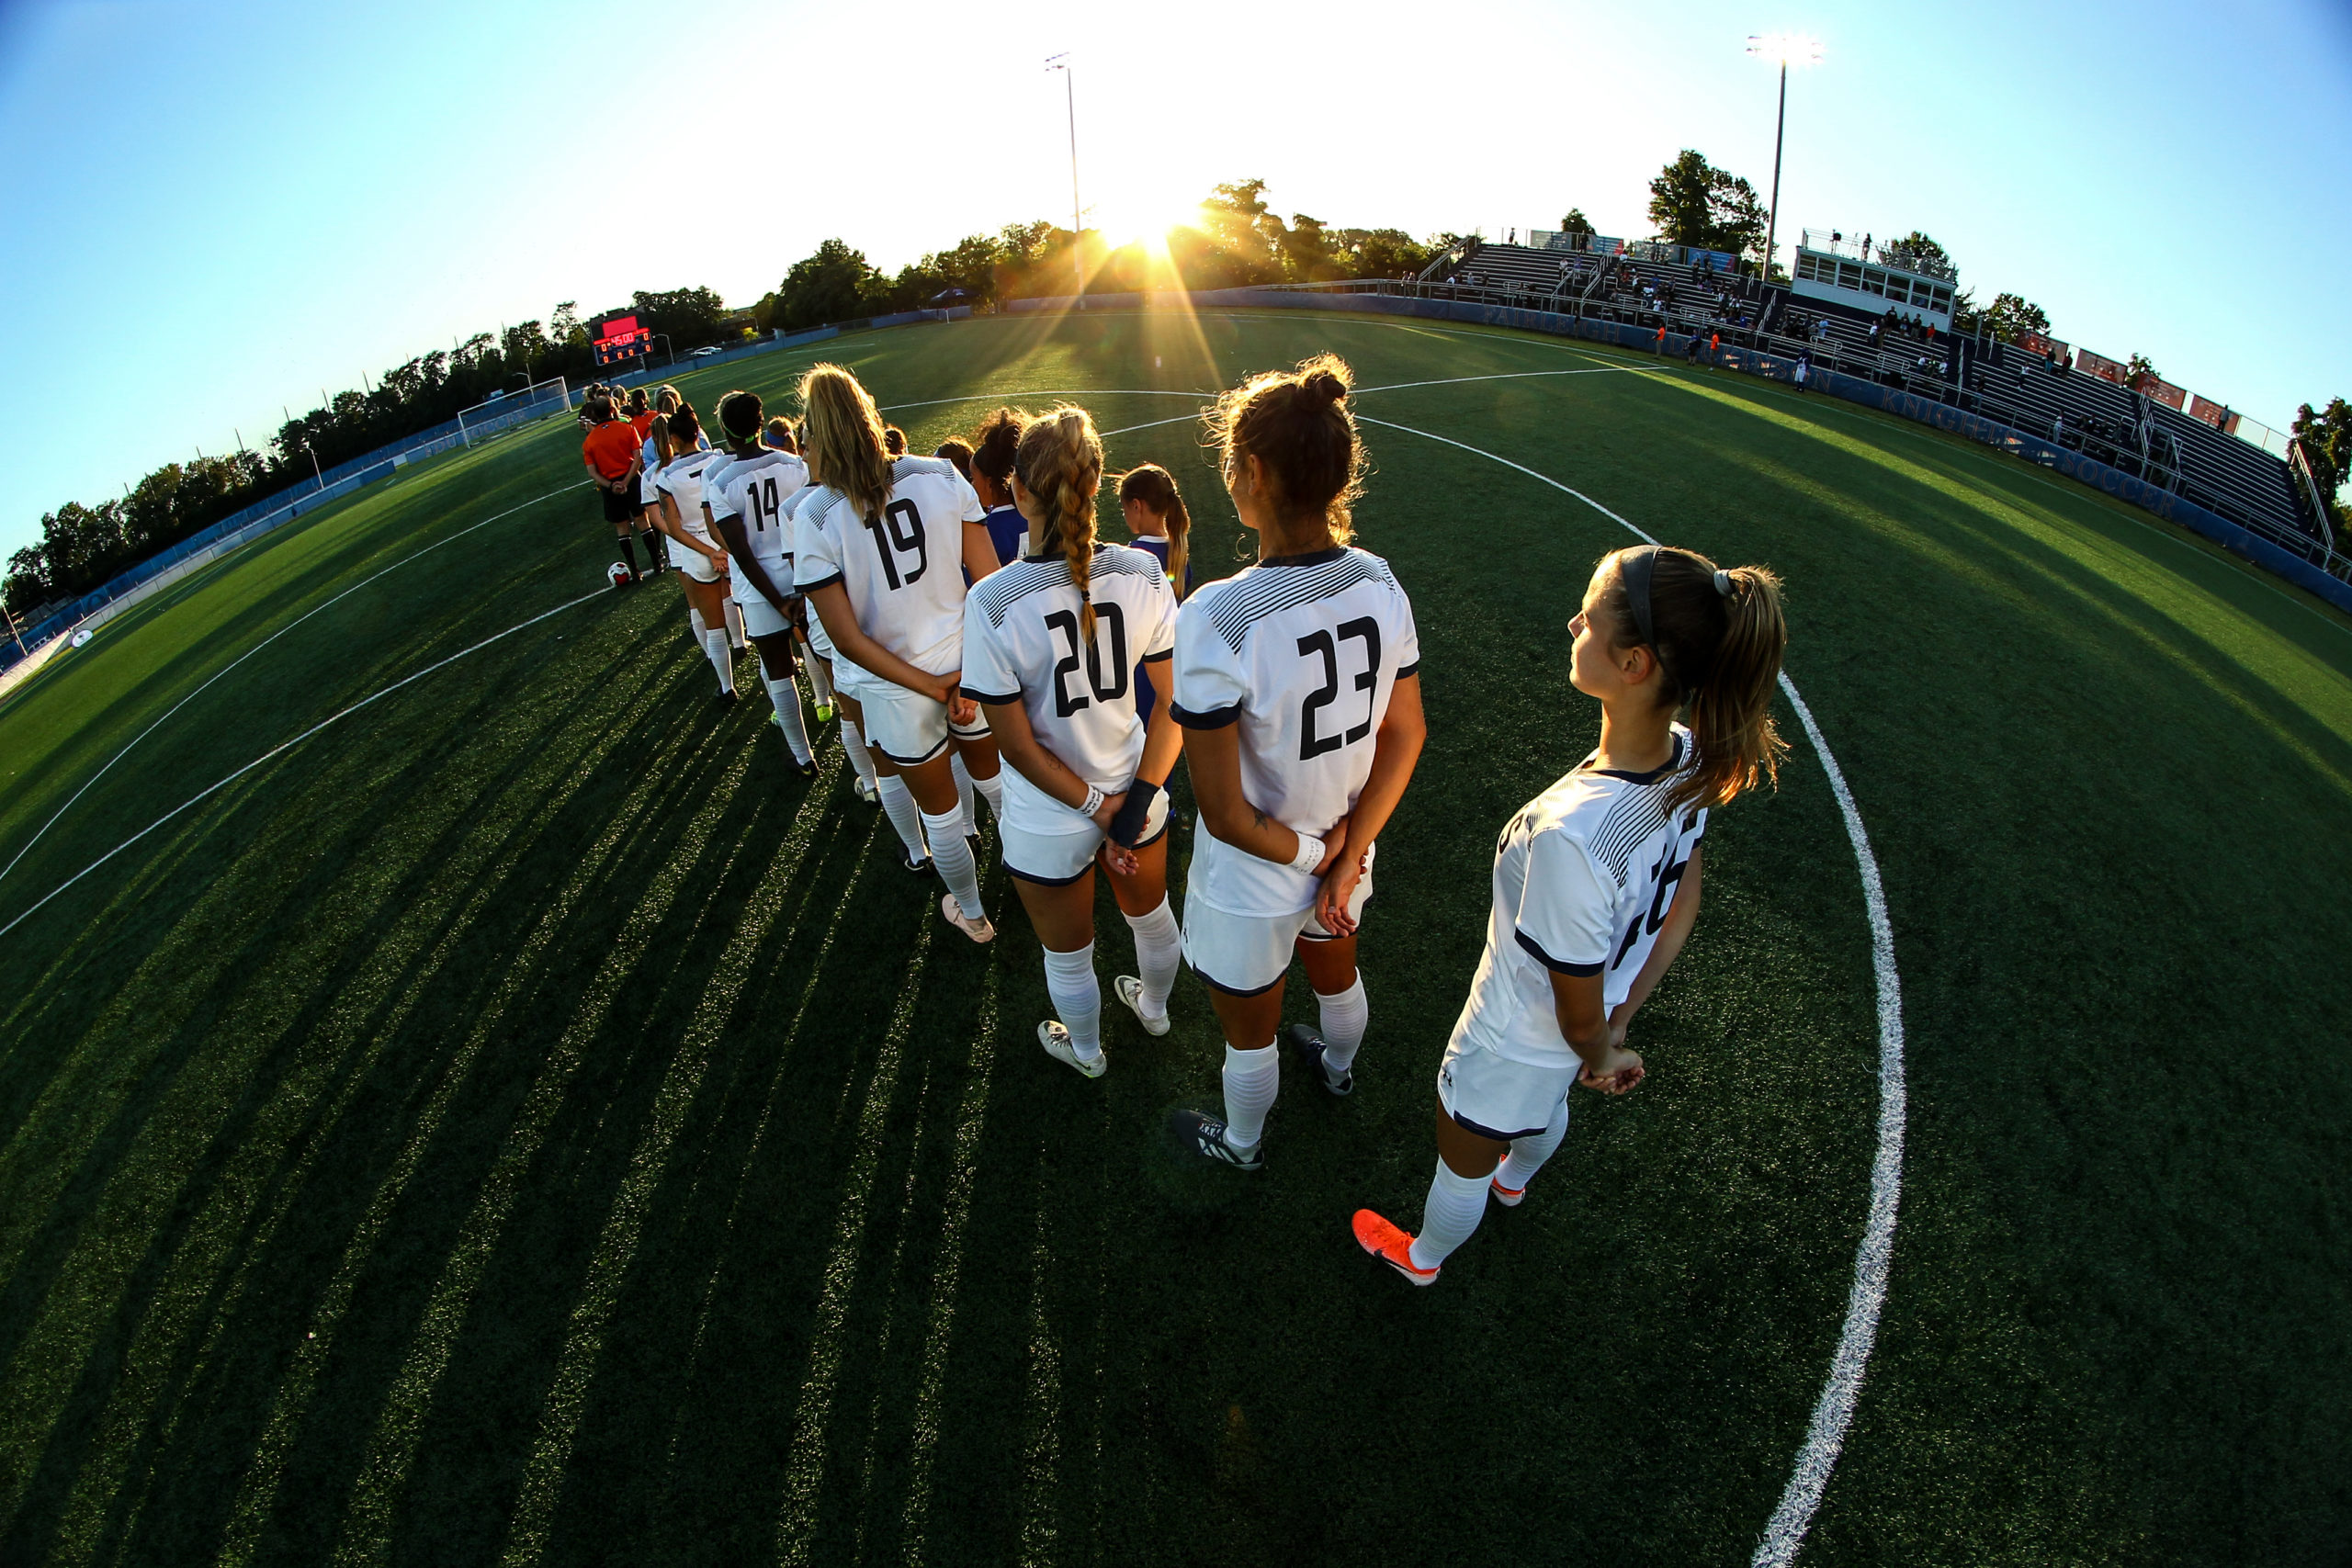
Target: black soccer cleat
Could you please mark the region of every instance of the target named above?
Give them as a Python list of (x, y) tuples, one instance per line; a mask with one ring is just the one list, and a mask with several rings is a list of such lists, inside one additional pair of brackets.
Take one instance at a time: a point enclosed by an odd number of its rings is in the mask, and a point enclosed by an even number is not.
[(1258, 1171), (1264, 1168), (1262, 1144), (1245, 1152), (1235, 1148), (1226, 1142), (1227, 1123), (1197, 1111), (1179, 1111), (1170, 1114), (1169, 1126), (1189, 1151), (1201, 1156), (1245, 1171)]
[(933, 861), (927, 856), (917, 857), (902, 853), (901, 862), (902, 868), (910, 874), (920, 876), (929, 874), (933, 869)]
[(790, 765), (794, 773), (804, 779), (814, 778), (818, 773), (818, 766), (813, 759), (793, 761)]
[(1317, 1029), (1303, 1023), (1295, 1023), (1283, 1026), (1279, 1036), (1281, 1043), (1289, 1047), (1317, 1082), (1335, 1097), (1344, 1097), (1352, 1092), (1352, 1068), (1341, 1071), (1335, 1079), (1324, 1065), (1325, 1043)]

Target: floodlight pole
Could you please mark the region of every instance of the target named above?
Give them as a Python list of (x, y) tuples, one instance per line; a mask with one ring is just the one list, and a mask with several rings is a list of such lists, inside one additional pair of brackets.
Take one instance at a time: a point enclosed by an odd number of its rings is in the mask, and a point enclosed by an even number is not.
[(1082, 310), (1085, 281), (1082, 250), (1082, 208), (1080, 204), (1075, 130), (1073, 75), (1069, 55), (1065, 52), (1049, 58), (1046, 63), (1047, 71), (1058, 71), (1065, 75), (1066, 103), (1069, 124), (1073, 203), (1073, 259), (1076, 288), (1075, 307)]
[(1788, 62), (1783, 57), (1780, 64), (1779, 106), (1776, 126), (1775, 157), (1770, 213), (1768, 219), (1768, 240), (1763, 269), (1763, 284), (1769, 289), (1770, 269), (1774, 260), (1777, 220), (1778, 188), (1781, 175), (1785, 122), (1786, 85), (1788, 72)]
[(4, 604), (0, 602), (0, 615), (6, 616), (8, 632), (18, 649), (20, 658), (29, 656), (22, 641), (20, 630), (14, 619), (13, 613)]

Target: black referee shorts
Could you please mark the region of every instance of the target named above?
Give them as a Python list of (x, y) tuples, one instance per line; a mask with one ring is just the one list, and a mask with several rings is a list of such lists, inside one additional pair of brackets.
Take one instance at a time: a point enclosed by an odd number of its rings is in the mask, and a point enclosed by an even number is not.
[(605, 521), (615, 524), (634, 522), (643, 509), (636, 495), (637, 486), (631, 481), (618, 493), (601, 481), (598, 487), (602, 497)]

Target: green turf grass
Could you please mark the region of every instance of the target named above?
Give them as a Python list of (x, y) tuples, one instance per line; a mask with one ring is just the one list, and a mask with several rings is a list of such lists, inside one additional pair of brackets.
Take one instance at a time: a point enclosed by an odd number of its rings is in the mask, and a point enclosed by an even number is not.
[[(1411, 1292), (1354, 1249), (1346, 1216), (1366, 1201), (1411, 1224), (1429, 1178), (1432, 1073), (1480, 943), (1495, 829), (1591, 743), (1596, 716), (1566, 687), (1564, 620), (1615, 525), (1528, 476), (1414, 433), (1369, 427), (1377, 470), (1358, 523), (1416, 601), (1431, 744), (1384, 848), (1362, 951), (1374, 1020), (1351, 1100), (1288, 1089), (1258, 1179), (1178, 1163), (1158, 1132), (1169, 1106), (1214, 1104), (1219, 1043), (1202, 988), (1183, 980), (1165, 1042), (1105, 1011), (1112, 1074), (1090, 1084), (1043, 1057), (1038, 949), (1000, 872), (985, 884), (1002, 935), (981, 951), (947, 930), (830, 745), (817, 781), (797, 780), (756, 697), (721, 711), (668, 582), (567, 609), (379, 701), (160, 829), (0, 940), (15, 985), (0, 1027), (0, 1561), (1103, 1562), (1739, 1561), (1779, 1498), (1843, 1320), (1873, 1145), (1877, 1032), (1858, 874), (1821, 770), (1801, 742), (1779, 789), (1718, 815), (1700, 931), (1638, 1027), (1652, 1078), (1623, 1102), (1579, 1096), (1568, 1143), (1521, 1210), (1495, 1213), (1432, 1291)], [(2352, 625), (2140, 513), (1917, 427), (1739, 378), (1537, 339), (1332, 316), (1010, 319), (871, 334), (681, 378), (700, 408), (740, 383), (771, 398), (820, 353), (854, 364), (922, 451), (991, 406), (1083, 388), (1119, 466), (1156, 458), (1187, 486), (1204, 578), (1239, 543), (1182, 397), (1329, 346), (1366, 385), (1509, 376), (1365, 394), (1363, 412), (1527, 464), (1671, 540), (1788, 577), (1794, 676), (1843, 763), (1883, 867), (1906, 1003), (1912, 1123), (1892, 1290), (1860, 1413), (1805, 1552), (1818, 1562), (2311, 1562), (2352, 1547), (2343, 927), (2352, 769)], [(0, 864), (128, 742), (189, 694), (0, 880), (0, 923), (207, 784), (385, 685), (594, 588), (612, 547), (560, 423), (404, 473), (157, 597), (0, 706)], [(1132, 949), (1105, 897), (1098, 962), (1107, 984)]]

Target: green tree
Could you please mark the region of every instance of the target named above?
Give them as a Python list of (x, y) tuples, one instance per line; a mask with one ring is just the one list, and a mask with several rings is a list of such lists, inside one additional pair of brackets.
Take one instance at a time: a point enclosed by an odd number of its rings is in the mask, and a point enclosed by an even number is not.
[(1580, 209), (1571, 208), (1561, 221), (1560, 228), (1563, 232), (1579, 236), (1589, 235), (1594, 230)]
[(865, 255), (838, 238), (825, 240), (811, 255), (793, 265), (778, 291), (781, 307), (781, 325), (787, 331), (797, 331), (831, 321), (853, 319), (865, 311), (864, 299), (878, 275)]
[(2130, 355), (2123, 373), (2123, 382), (2126, 387), (2132, 387), (2143, 376), (2153, 379), (2162, 378), (2151, 361), (2142, 355), (2135, 353)]
[(1891, 265), (1909, 267), (1913, 270), (1939, 273), (1948, 276), (1956, 272), (1956, 267), (1942, 246), (1925, 232), (1916, 230), (1900, 239), (1880, 246), (1881, 257)]
[(726, 335), (721, 327), (727, 310), (719, 295), (707, 287), (658, 292), (634, 291), (631, 303), (641, 326), (668, 339), (668, 350), (674, 354), (718, 342)]
[(1234, 258), (1252, 275), (1249, 281), (1270, 281), (1281, 276), (1285, 226), (1263, 200), (1266, 181), (1257, 178), (1218, 185), (1202, 206), (1202, 231), (1216, 247)]
[(2335, 509), (2339, 525), (2352, 525), (2352, 511), (2336, 498), (2352, 475), (2352, 405), (2340, 396), (2330, 400), (2324, 410), (2316, 413), (2310, 403), (2300, 405), (2290, 433), (2301, 444), (2323, 491)]
[(1982, 320), (2002, 342), (2015, 342), (2022, 331), (2046, 335), (2050, 330), (2049, 317), (2041, 309), (2015, 293), (2001, 292), (1982, 314)]
[(1651, 181), (1648, 214), (1660, 237), (1669, 243), (1726, 252), (1744, 256), (1761, 254), (1769, 215), (1750, 183), (1712, 164), (1697, 151), (1685, 149)]

